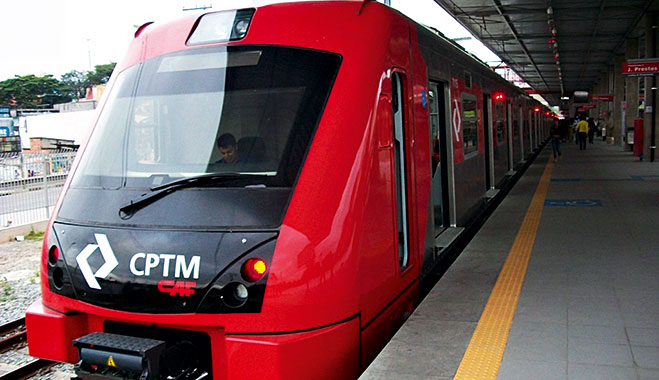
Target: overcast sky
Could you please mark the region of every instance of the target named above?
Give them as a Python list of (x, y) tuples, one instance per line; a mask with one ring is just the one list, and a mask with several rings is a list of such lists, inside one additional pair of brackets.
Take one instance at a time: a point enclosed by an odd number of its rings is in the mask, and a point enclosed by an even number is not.
[[(220, 0), (216, 1), (202, 0), (12, 0), (3, 2), (0, 29), (2, 52), (0, 63), (0, 81), (19, 75), (39, 75), (51, 74), (58, 78), (63, 74), (72, 70), (87, 71), (96, 65), (120, 61), (134, 33), (136, 27), (148, 21), (162, 21), (181, 16), (184, 8), (189, 8), (212, 5), (212, 10), (220, 10), (231, 4), (240, 3), (237, 7), (248, 6), (254, 3), (272, 2), (272, 0)], [(464, 37), (470, 35), (432, 0), (391, 0), (391, 5), (421, 23), (435, 27), (443, 32), (449, 38)], [(474, 49), (483, 60), (490, 61), (498, 59), (475, 41), (460, 41), (468, 49)]]

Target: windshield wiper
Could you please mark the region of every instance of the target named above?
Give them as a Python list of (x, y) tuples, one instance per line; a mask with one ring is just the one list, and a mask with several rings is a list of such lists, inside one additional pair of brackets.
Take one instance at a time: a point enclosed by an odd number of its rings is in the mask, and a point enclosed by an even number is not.
[(187, 177), (150, 188), (151, 192), (143, 194), (140, 198), (131, 201), (127, 204), (122, 206), (119, 210), (119, 214), (122, 219), (128, 219), (132, 217), (136, 211), (180, 189), (185, 188), (199, 186), (220, 181), (220, 180), (244, 178), (244, 175), (240, 173), (232, 173), (227, 172), (223, 173), (210, 173), (192, 177)]

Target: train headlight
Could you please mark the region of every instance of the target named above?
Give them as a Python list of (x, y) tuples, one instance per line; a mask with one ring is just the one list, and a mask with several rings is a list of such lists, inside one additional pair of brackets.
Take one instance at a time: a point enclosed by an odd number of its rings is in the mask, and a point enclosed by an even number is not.
[(242, 20), (237, 20), (235, 24), (233, 34), (238, 38), (243, 39), (246, 34), (249, 27), (249, 20), (241, 19)]
[(247, 299), (248, 295), (248, 290), (245, 285), (241, 284), (239, 284), (235, 287), (234, 292), (234, 296), (238, 299), (242, 300)]
[(228, 284), (222, 291), (221, 299), (224, 304), (225, 305), (230, 308), (239, 308), (243, 306), (247, 301), (249, 295), (249, 291), (247, 287), (243, 284), (238, 282), (233, 282)]
[(241, 9), (243, 10), (224, 11), (205, 14), (200, 17), (187, 41), (187, 45), (195, 45), (239, 40), (244, 38), (248, 31), (255, 9)]

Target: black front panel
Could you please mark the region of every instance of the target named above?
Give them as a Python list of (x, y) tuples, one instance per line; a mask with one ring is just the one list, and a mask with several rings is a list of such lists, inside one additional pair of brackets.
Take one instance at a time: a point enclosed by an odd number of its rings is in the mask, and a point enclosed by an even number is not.
[(278, 228), (283, 217), (290, 193), (290, 188), (199, 188), (181, 189), (140, 210), (127, 220), (121, 218), (119, 210), (121, 206), (139, 198), (144, 191), (88, 189), (69, 188), (58, 213), (58, 220), (75, 224), (156, 227), (179, 229), (221, 229), (225, 230)]
[[(118, 310), (148, 313), (190, 313), (198, 310), (203, 299), (212, 287), (242, 284), (249, 290), (249, 296), (244, 305), (232, 305), (228, 307), (221, 302), (204, 306), (202, 312), (259, 312), (262, 303), (267, 275), (253, 284), (240, 276), (240, 267), (246, 259), (257, 256), (270, 265), (277, 232), (256, 233), (126, 229), (87, 227), (55, 223), (54, 232), (61, 254), (56, 264), (49, 264), (49, 281), (51, 291), (95, 305)], [(53, 281), (53, 275), (58, 271), (66, 273), (57, 281)]]

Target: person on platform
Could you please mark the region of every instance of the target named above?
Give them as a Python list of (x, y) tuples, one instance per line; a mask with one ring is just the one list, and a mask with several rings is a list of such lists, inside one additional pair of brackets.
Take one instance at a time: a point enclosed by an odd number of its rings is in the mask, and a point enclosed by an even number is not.
[(561, 141), (561, 128), (560, 123), (558, 119), (554, 119), (554, 122), (552, 126), (550, 131), (551, 139), (551, 146), (552, 146), (554, 162), (558, 161), (558, 160), (561, 155), (560, 147)]
[(593, 144), (594, 142), (594, 138), (597, 128), (597, 126), (593, 118), (591, 117), (589, 118), (588, 119), (588, 123), (589, 127), (588, 132), (588, 139), (590, 144)]
[(579, 149), (581, 150), (586, 150), (588, 132), (589, 128), (588, 122), (587, 122), (585, 117), (582, 117), (580, 121), (578, 123), (576, 127), (577, 133), (577, 138), (579, 145)]

